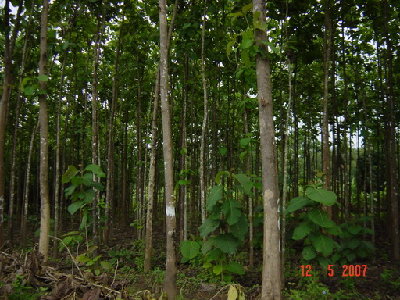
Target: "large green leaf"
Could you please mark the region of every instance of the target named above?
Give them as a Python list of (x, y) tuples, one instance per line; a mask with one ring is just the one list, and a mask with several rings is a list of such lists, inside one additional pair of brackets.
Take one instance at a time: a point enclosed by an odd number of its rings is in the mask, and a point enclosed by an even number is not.
[(208, 211), (212, 211), (213, 207), (215, 206), (217, 202), (223, 198), (223, 188), (221, 185), (217, 185), (213, 187), (212, 187), (207, 198), (207, 209)]
[(311, 260), (315, 258), (316, 257), (316, 253), (314, 247), (310, 246), (308, 246), (304, 248), (302, 252), (302, 255), (305, 260)]
[(305, 193), (307, 197), (316, 202), (322, 203), (323, 205), (330, 206), (338, 202), (336, 202), (337, 197), (336, 194), (331, 191), (329, 191), (322, 189), (317, 189), (313, 187), (307, 187)]
[(199, 227), (200, 235), (201, 237), (205, 237), (209, 235), (211, 233), (217, 228), (218, 228), (220, 222), (217, 220), (206, 219), (204, 223)]
[(185, 261), (191, 260), (192, 259), (196, 257), (200, 252), (200, 245), (198, 242), (194, 241), (183, 241), (182, 243), (181, 241), (180, 250), (182, 255)]
[(231, 199), (224, 201), (224, 202), (222, 206), (222, 211), (225, 216), (226, 216), (228, 225), (232, 225), (239, 221), (239, 219), (241, 215), (241, 212), (240, 207), (241, 207), (240, 203), (235, 200)]
[(249, 195), (250, 197), (252, 194), (253, 183), (250, 179), (246, 174), (235, 174), (234, 176), (239, 182), (245, 194)]
[(311, 232), (312, 228), (311, 224), (310, 224), (307, 222), (303, 222), (299, 224), (294, 230), (292, 238), (295, 240), (300, 240), (304, 238)]
[(320, 209), (315, 209), (307, 213), (308, 218), (314, 223), (324, 228), (330, 228), (336, 226), (336, 224), (330, 219), (329, 218), (326, 212)]
[(244, 269), (242, 265), (236, 262), (231, 262), (227, 265), (224, 265), (224, 269), (232, 273), (242, 275), (245, 273)]
[(68, 166), (68, 168), (64, 174), (63, 173), (62, 179), (62, 183), (64, 184), (70, 182), (72, 178), (74, 178), (79, 171), (78, 170), (75, 166)]
[(317, 234), (310, 237), (311, 240), (313, 245), (317, 251), (321, 253), (326, 257), (333, 253), (334, 245), (334, 241), (329, 237), (325, 235), (321, 234)]
[(248, 231), (248, 224), (246, 216), (243, 214), (241, 214), (241, 216), (239, 218), (238, 222), (237, 222), (231, 226), (230, 231), (233, 235), (241, 241), (243, 242), (245, 238)]
[(309, 204), (313, 203), (313, 201), (306, 197), (301, 196), (299, 197), (293, 198), (289, 203), (285, 211), (287, 213), (291, 213), (300, 209)]
[(101, 177), (105, 177), (105, 173), (102, 171), (101, 167), (95, 164), (89, 164), (85, 169), (85, 171), (90, 171), (96, 175), (96, 176)]
[(239, 244), (239, 242), (233, 235), (229, 234), (221, 234), (215, 237), (213, 242), (215, 246), (223, 252), (229, 254), (234, 254), (236, 251)]
[(71, 215), (72, 215), (82, 207), (85, 203), (82, 201), (77, 201), (72, 203), (68, 206), (68, 210)]

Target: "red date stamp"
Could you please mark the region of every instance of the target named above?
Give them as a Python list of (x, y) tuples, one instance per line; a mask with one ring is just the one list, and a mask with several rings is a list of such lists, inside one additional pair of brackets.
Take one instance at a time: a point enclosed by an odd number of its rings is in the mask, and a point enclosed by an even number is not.
[[(368, 265), (342, 265), (341, 268), (341, 277), (366, 277), (368, 267), (366, 266)], [(304, 277), (312, 277), (312, 266), (310, 265), (302, 265), (300, 266), (301, 270), (301, 276)], [(331, 277), (335, 276), (335, 265), (328, 265), (327, 268), (327, 276)]]

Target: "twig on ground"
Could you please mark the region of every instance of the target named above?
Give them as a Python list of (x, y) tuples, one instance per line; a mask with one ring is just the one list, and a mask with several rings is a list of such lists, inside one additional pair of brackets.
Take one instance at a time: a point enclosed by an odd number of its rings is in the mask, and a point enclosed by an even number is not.
[(49, 235), (49, 237), (57, 240), (60, 241), (67, 250), (74, 264), (78, 270), (82, 278), (85, 278), (83, 274), (76, 261), (67, 245), (63, 242), (63, 240), (57, 237), (56, 237)]
[(115, 281), (118, 267), (119, 263), (119, 261), (117, 258), (116, 265), (116, 266), (113, 279), (111, 285), (112, 287)]
[(213, 299), (218, 295), (225, 289), (230, 285), (225, 285), (227, 286), (222, 287), (213, 297), (208, 300), (211, 300)]

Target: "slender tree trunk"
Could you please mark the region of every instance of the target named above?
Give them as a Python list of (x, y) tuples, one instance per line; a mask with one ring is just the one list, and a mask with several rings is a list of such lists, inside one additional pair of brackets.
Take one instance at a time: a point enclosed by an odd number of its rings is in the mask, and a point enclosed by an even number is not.
[(4, 158), (5, 150), (5, 136), (7, 117), (8, 104), (10, 96), (11, 82), (11, 69), (12, 63), (10, 49), (10, 25), (9, 23), (10, 17), (9, 13), (10, 9), (10, 0), (5, 0), (4, 11), (4, 17), (3, 17), (5, 33), (4, 36), (4, 79), (3, 83), (2, 96), (0, 104), (0, 249), (3, 244), (3, 229), (4, 215), (5, 193), (5, 162)]
[[(330, 12), (331, 10), (331, 0), (325, 0), (324, 3), (324, 25), (325, 29), (324, 34), (324, 77), (323, 100), (323, 120), (322, 127), (323, 167), (323, 171), (325, 176), (324, 187), (326, 189), (330, 189), (331, 183), (330, 157), (329, 140), (329, 118), (328, 113), (329, 91), (330, 59), (331, 61), (331, 40), (332, 28)], [(332, 208), (329, 206), (325, 207), (330, 217), (332, 217)]]
[(393, 60), (392, 41), (389, 35), (388, 29), (389, 15), (389, 5), (387, 0), (383, 0), (384, 20), (384, 27), (386, 47), (387, 47), (386, 54), (387, 78), (387, 96), (385, 117), (387, 132), (387, 143), (386, 141), (388, 157), (388, 193), (390, 202), (390, 206), (392, 242), (392, 249), (393, 257), (396, 261), (400, 259), (400, 246), (399, 223), (399, 206), (397, 160), (396, 162), (396, 128), (395, 105), (395, 94), (393, 88)]
[[(22, 99), (21, 91), (18, 90), (16, 101), (15, 123), (12, 142), (11, 165), (10, 183), (9, 190), (9, 222), (8, 235), (10, 240), (12, 244), (13, 238), (13, 208), (15, 200), (15, 193), (16, 171), (16, 152), (18, 132), (20, 115), (20, 111)], [(28, 41), (28, 33), (25, 37), (22, 52), (22, 57), (19, 78), (19, 84), (21, 85), (23, 77), (27, 54), (26, 56)]]
[(25, 248), (26, 242), (27, 223), (28, 209), (29, 200), (30, 180), (31, 158), (32, 156), (34, 144), (35, 135), (39, 126), (39, 120), (38, 120), (32, 132), (30, 142), (28, 154), (26, 170), (25, 177), (24, 189), (22, 205), (22, 209), (21, 224), (20, 223), (21, 231), (21, 246)]
[(167, 19), (166, 0), (159, 0), (160, 37), (160, 91), (161, 101), (162, 121), (163, 143), (163, 149), (165, 176), (166, 218), (166, 269), (164, 286), (169, 300), (175, 300), (177, 292), (176, 285), (176, 276), (177, 272), (175, 246), (174, 242), (176, 225), (175, 204), (175, 199), (173, 187), (173, 155), (171, 129), (171, 123), (170, 108), (168, 98), (168, 44)]
[(287, 171), (288, 163), (288, 154), (289, 126), (291, 121), (291, 117), (292, 91), (292, 74), (291, 61), (288, 59), (287, 63), (288, 67), (288, 104), (286, 114), (286, 118), (284, 132), (284, 140), (283, 163), (283, 187), (282, 194), (281, 225), (281, 284), (284, 288), (284, 272), (285, 250), (286, 220), (285, 215), (285, 211), (287, 199), (287, 192), (288, 186), (287, 182), (288, 176), (288, 169)]
[[(157, 143), (157, 118), (160, 93), (161, 57), (160, 59), (160, 63), (157, 70), (154, 91), (154, 99), (152, 116), (151, 147), (148, 186), (148, 195), (146, 216), (145, 247), (145, 252), (144, 271), (146, 272), (150, 271), (153, 243), (153, 208), (155, 200), (156, 172)], [(176, 0), (174, 6), (173, 13), (166, 43), (167, 53), (168, 55), (169, 46), (172, 34), (175, 19), (177, 12), (177, 0)], [(166, 5), (164, 1), (158, 5)]]
[(109, 103), (110, 111), (108, 127), (108, 147), (107, 170), (106, 196), (105, 201), (105, 214), (106, 220), (104, 232), (104, 240), (105, 244), (108, 244), (111, 230), (112, 226), (112, 211), (114, 191), (114, 138), (113, 140), (114, 132), (114, 121), (115, 115), (116, 103), (118, 99), (118, 78), (120, 49), (121, 33), (118, 39), (114, 68), (114, 73), (112, 87), (112, 94), (111, 103)]
[[(249, 234), (249, 267), (253, 267), (254, 263), (254, 253), (253, 240), (254, 234), (253, 229), (253, 201), (252, 197), (246, 194), (244, 197), (244, 203), (247, 203), (248, 207), (248, 212)], [(247, 137), (249, 133), (249, 129), (248, 112), (245, 106), (244, 111), (244, 132)], [(246, 156), (245, 169), (245, 173), (250, 176), (251, 170), (251, 156), (249, 152)]]
[[(102, 22), (99, 16), (98, 18), (97, 31), (94, 52), (93, 74), (92, 83), (92, 97), (91, 101), (92, 111), (92, 120), (91, 124), (92, 128), (92, 164), (98, 164), (99, 158), (99, 150), (98, 127), (98, 93), (97, 89), (98, 83), (98, 72), (100, 51), (101, 37), (101, 30)], [(99, 216), (98, 205), (99, 195), (96, 190), (95, 197), (93, 203), (92, 217), (93, 221), (93, 238), (95, 242), (98, 242), (98, 228)], [(93, 174), (93, 181), (97, 182), (98, 178)]]
[[(40, 106), (39, 111), (40, 133), (40, 185), (41, 207), (41, 221), (40, 228), (39, 251), (44, 257), (45, 262), (48, 258), (50, 210), (48, 184), (48, 119), (47, 98), (47, 94), (46, 90), (47, 86), (47, 80), (40, 80), (40, 89), (45, 92), (39, 96), (39, 104)], [(48, 16), (49, 0), (44, 0), (41, 17), (40, 49), (39, 76), (47, 76), (47, 36)]]
[[(274, 136), (272, 88), (269, 60), (263, 55), (258, 54), (256, 58), (256, 69), (259, 109), (260, 142), (261, 150), (263, 193), (264, 221), (263, 254), (262, 281), (262, 290), (261, 299), (266, 300), (272, 300), (281, 299), (281, 282), (280, 278), (281, 274), (280, 269), (281, 268), (279, 247), (280, 239), (278, 206), (279, 208), (279, 192), (277, 182)], [(253, 0), (253, 12), (254, 18), (257, 18), (261, 25), (265, 24), (266, 16), (265, 12), (266, 6), (265, 0)], [(255, 36), (256, 44), (263, 53), (267, 53), (268, 50), (265, 44), (267, 40), (266, 32), (256, 29)]]
[[(186, 166), (187, 162), (187, 142), (186, 126), (187, 104), (187, 93), (188, 65), (188, 57), (189, 56), (185, 55), (184, 62), (184, 76), (183, 99), (183, 112), (181, 122), (181, 145), (180, 168), (181, 172), (184, 172), (184, 180), (187, 180)], [(180, 227), (180, 241), (188, 240), (187, 239), (187, 183), (179, 186), (179, 194), (180, 216)]]
[(200, 157), (199, 161), (200, 165), (199, 167), (200, 187), (200, 194), (201, 220), (203, 224), (206, 217), (206, 210), (205, 195), (206, 191), (205, 178), (205, 168), (204, 164), (205, 154), (205, 138), (207, 126), (208, 110), (208, 105), (207, 82), (206, 76), (205, 55), (205, 25), (206, 17), (204, 12), (202, 24), (202, 31), (201, 54), (201, 64), (202, 84), (203, 88), (204, 110), (204, 114), (202, 124), (201, 140), (200, 151)]
[[(60, 122), (61, 108), (62, 98), (64, 94), (63, 92), (64, 82), (64, 72), (66, 57), (66, 55), (64, 55), (61, 71), (60, 93), (57, 106), (56, 127), (56, 149), (55, 153), (54, 188), (54, 236), (58, 238), (60, 219), (60, 129), (61, 131)], [(54, 241), (53, 252), (56, 257), (58, 248), (57, 245), (57, 239)]]

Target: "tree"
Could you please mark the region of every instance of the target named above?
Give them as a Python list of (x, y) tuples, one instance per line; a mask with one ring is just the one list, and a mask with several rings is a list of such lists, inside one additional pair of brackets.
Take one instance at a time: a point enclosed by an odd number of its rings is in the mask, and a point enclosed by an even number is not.
[(40, 47), (39, 74), (39, 84), (40, 88), (39, 103), (40, 106), (39, 111), (40, 135), (40, 185), (41, 207), (41, 224), (40, 228), (39, 251), (44, 257), (46, 262), (48, 258), (49, 234), (50, 220), (50, 210), (48, 184), (48, 122), (47, 93), (46, 89), (48, 77), (47, 72), (47, 33), (49, 0), (44, 0), (41, 15)]
[[(270, 64), (267, 57), (268, 51), (266, 46), (267, 38), (266, 32), (256, 27), (255, 32), (256, 45), (262, 52), (256, 55), (256, 68), (258, 99), (261, 161), (262, 167), (262, 192), (264, 212), (263, 249), (262, 282), (262, 289), (261, 298), (264, 300), (275, 299), (281, 299), (281, 282), (279, 242), (280, 239), (278, 209), (279, 205), (279, 192), (277, 184), (277, 174), (275, 154), (273, 114), (273, 108)], [(262, 29), (266, 21), (266, 5), (265, 0), (253, 0), (253, 16), (256, 22), (259, 22)]]
[(171, 120), (168, 96), (168, 41), (166, 7), (166, 0), (159, 0), (160, 44), (160, 90), (162, 121), (163, 143), (164, 169), (165, 175), (166, 219), (166, 269), (164, 286), (169, 300), (175, 300), (177, 291), (176, 288), (176, 275), (177, 271), (176, 264), (176, 257), (174, 241), (176, 224), (175, 205), (175, 199), (173, 187), (173, 161), (171, 127)]

